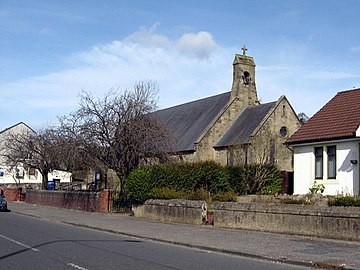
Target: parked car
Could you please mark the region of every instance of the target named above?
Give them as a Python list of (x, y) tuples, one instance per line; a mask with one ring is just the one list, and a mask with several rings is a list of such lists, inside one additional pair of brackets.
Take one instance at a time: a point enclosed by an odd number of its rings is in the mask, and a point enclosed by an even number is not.
[(4, 198), (0, 196), (0, 211), (7, 211), (7, 202)]

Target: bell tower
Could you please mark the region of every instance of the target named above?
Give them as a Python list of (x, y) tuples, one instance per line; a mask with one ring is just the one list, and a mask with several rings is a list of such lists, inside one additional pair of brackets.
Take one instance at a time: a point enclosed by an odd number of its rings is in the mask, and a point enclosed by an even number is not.
[(246, 106), (252, 106), (259, 105), (256, 88), (255, 79), (255, 63), (253, 57), (247, 56), (246, 53), (247, 49), (244, 45), (242, 49), (243, 55), (236, 54), (233, 64), (233, 81), (231, 93), (231, 99), (239, 98), (242, 103)]

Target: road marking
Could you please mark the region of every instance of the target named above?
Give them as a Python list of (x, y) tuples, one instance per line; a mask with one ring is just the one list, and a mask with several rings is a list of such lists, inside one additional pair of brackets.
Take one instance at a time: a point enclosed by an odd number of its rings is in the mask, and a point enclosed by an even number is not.
[(30, 249), (35, 252), (39, 252), (39, 250), (35, 248), (33, 248), (27, 245), (15, 240), (0, 234), (0, 237), (5, 239), (9, 241), (24, 247)]
[(88, 270), (85, 268), (72, 263), (68, 263), (67, 265), (80, 270)]

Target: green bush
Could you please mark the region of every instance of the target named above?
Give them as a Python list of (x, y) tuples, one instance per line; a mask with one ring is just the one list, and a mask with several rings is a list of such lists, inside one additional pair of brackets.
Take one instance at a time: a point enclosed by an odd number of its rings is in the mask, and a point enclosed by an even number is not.
[(235, 202), (237, 201), (237, 197), (235, 193), (233, 192), (219, 192), (215, 194), (212, 199), (214, 201), (218, 201), (231, 202)]
[(279, 169), (276, 166), (272, 165), (263, 165), (266, 172), (264, 179), (265, 179), (264, 184), (259, 191), (262, 194), (268, 195), (272, 195), (276, 194), (280, 192), (282, 188), (282, 184), (283, 180), (280, 173)]
[(229, 181), (233, 189), (238, 195), (253, 194), (263, 194), (268, 195), (277, 193), (281, 190), (282, 180), (279, 169), (275, 165), (259, 164), (248, 164), (250, 165), (245, 165), (233, 167), (228, 167)]
[(135, 203), (142, 203), (149, 199), (150, 199), (150, 193), (154, 186), (154, 182), (152, 181), (153, 169), (151, 166), (141, 166), (132, 171), (129, 175), (126, 180), (126, 191), (128, 199)]
[(157, 199), (179, 199), (183, 197), (183, 193), (173, 188), (168, 188), (164, 187), (162, 188), (153, 188), (150, 193), (149, 196), (150, 198)]
[(247, 165), (236, 167), (225, 167), (211, 161), (205, 162), (177, 164), (163, 164), (142, 166), (137, 168), (131, 172), (126, 181), (126, 190), (128, 198), (136, 203), (142, 203), (151, 198), (179, 198), (180, 194), (186, 199), (210, 201), (213, 196), (219, 200), (230, 201), (235, 201), (235, 193), (239, 195), (246, 194), (276, 194), (281, 188), (281, 179), (279, 170), (275, 166), (265, 165)]
[(360, 207), (360, 197), (346, 196), (336, 196), (338, 197), (329, 198), (328, 203), (329, 206), (338, 206), (355, 207)]
[(235, 193), (239, 195), (243, 195), (247, 194), (247, 183), (246, 176), (244, 172), (244, 167), (242, 166), (231, 166), (227, 168), (227, 172), (229, 181), (229, 183)]
[(200, 200), (209, 202), (211, 201), (211, 197), (209, 192), (206, 190), (201, 188), (195, 191), (191, 191), (186, 193), (184, 193), (182, 198), (188, 200)]
[(222, 166), (212, 161), (203, 162), (195, 163), (194, 164), (191, 169), (188, 180), (193, 183), (195, 183), (195, 191), (201, 189), (207, 190), (212, 195), (218, 192), (225, 191), (230, 191), (232, 190), (229, 182), (225, 167)]

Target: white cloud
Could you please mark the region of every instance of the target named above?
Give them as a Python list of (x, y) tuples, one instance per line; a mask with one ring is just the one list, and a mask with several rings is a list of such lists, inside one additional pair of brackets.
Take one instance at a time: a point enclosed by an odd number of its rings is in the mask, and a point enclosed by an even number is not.
[[(46, 123), (56, 121), (57, 116), (67, 114), (77, 107), (79, 92), (83, 89), (89, 91), (96, 97), (102, 96), (111, 89), (130, 89), (137, 81), (150, 79), (156, 81), (159, 85), (159, 107), (162, 108), (209, 96), (230, 91), (232, 82), (232, 64), (235, 53), (239, 52), (240, 48), (234, 49), (217, 45), (211, 34), (207, 32), (187, 33), (175, 40), (157, 33), (155, 25), (149, 29), (143, 28), (125, 38), (101, 45), (95, 46), (91, 49), (69, 56), (68, 60), (69, 68), (65, 70), (45, 74), (41, 76), (25, 78), (16, 82), (0, 83), (0, 115), (7, 115), (3, 119), (0, 128), (1, 129), (23, 120), (31, 126), (40, 126)], [(256, 80), (259, 98), (264, 102), (277, 100), (281, 95), (285, 94), (298, 112), (304, 112), (310, 116), (329, 100), (338, 91), (352, 88), (360, 77), (345, 70), (340, 72), (332, 72), (303, 62), (295, 66), (294, 61), (287, 62), (283, 59), (300, 59), (303, 53), (286, 53), (282, 57), (274, 58), (268, 64), (264, 63), (264, 56), (254, 55), (255, 60), (261, 64), (257, 68)]]
[(182, 36), (179, 40), (177, 45), (180, 51), (193, 55), (201, 59), (208, 58), (209, 58), (211, 54), (217, 46), (217, 45), (213, 38), (211, 34), (207, 32), (201, 32), (197, 33), (187, 33)]
[[(156, 33), (154, 27), (148, 30), (144, 28), (121, 40), (117, 40), (107, 44), (95, 46), (91, 50), (82, 52), (69, 56), (67, 61), (71, 69), (51, 73), (40, 76), (27, 78), (14, 82), (0, 84), (1, 100), (3, 105), (0, 109), (0, 113), (11, 110), (22, 118), (16, 121), (28, 121), (30, 125), (35, 121), (47, 122), (50, 118), (56, 122), (56, 116), (67, 114), (76, 107), (80, 90), (84, 89), (91, 92), (98, 97), (103, 95), (111, 89), (130, 89), (137, 81), (150, 79), (156, 81), (159, 85), (159, 107), (166, 107), (230, 90), (231, 84), (233, 53), (223, 48), (216, 47), (211, 34), (202, 32), (192, 34), (188, 33), (176, 40), (171, 40), (167, 37)], [(176, 45), (182, 43), (181, 49)], [(9, 118), (8, 121), (15, 121)]]
[(160, 47), (166, 47), (170, 45), (170, 42), (168, 38), (162, 35), (157, 34), (156, 31), (158, 27), (161, 24), (157, 23), (150, 28), (149, 29), (144, 27), (140, 28), (140, 30), (130, 35), (126, 38), (124, 40), (125, 43), (133, 43), (148, 47), (153, 47), (151, 46)]

